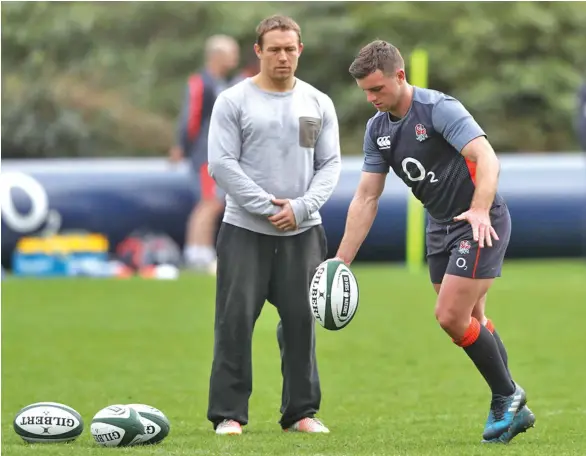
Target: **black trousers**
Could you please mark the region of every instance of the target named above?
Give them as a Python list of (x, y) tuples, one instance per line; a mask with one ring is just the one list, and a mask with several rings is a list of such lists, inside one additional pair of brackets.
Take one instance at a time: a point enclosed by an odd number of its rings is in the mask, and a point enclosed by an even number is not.
[(281, 427), (287, 428), (300, 419), (313, 416), (318, 410), (322, 399), (315, 352), (315, 323), (310, 308), (308, 293), (310, 282), (317, 266), (327, 257), (327, 246), (325, 234), (322, 226), (315, 226), (295, 236), (272, 236), (260, 234), (222, 222), (217, 241), (217, 279), (214, 351), (210, 382), (208, 416), (215, 428), (223, 419), (232, 419), (244, 425), (248, 423), (248, 404), (252, 389), (252, 358), (251, 354), (253, 330), (264, 304), (267, 300), (277, 308), (280, 318), (277, 328), (277, 337), (281, 353), (282, 386)]

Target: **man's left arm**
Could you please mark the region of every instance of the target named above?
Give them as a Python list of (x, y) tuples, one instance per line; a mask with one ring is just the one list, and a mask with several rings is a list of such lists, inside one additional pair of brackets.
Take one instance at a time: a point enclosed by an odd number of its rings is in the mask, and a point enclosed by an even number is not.
[(490, 210), (497, 191), (500, 168), (500, 163), (495, 153), (486, 137), (482, 136), (470, 141), (462, 150), (462, 155), (469, 160), (476, 163), (476, 176), (475, 189), (470, 209), (475, 209)]
[(339, 180), (341, 169), (341, 157), (338, 120), (334, 105), (330, 98), (326, 96), (323, 118), (323, 125), (314, 149), (314, 175), (308, 190), (302, 197), (290, 201), (295, 217), (298, 226), (313, 213), (319, 210), (331, 196)]
[(497, 156), (487, 139), (485, 133), (472, 116), (458, 100), (451, 98), (446, 98), (438, 103), (434, 108), (432, 118), (434, 129), (442, 134), (445, 139), (449, 143), (469, 161), (475, 163), (475, 190), (470, 209), (490, 210), (497, 191), (500, 166)]

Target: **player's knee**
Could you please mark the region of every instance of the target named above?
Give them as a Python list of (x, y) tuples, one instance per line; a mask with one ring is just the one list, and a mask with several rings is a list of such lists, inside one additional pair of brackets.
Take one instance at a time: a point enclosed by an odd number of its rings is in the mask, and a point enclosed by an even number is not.
[(457, 339), (464, 335), (469, 325), (470, 316), (458, 311), (452, 307), (445, 307), (438, 305), (435, 310), (435, 316), (441, 328), (453, 338)]

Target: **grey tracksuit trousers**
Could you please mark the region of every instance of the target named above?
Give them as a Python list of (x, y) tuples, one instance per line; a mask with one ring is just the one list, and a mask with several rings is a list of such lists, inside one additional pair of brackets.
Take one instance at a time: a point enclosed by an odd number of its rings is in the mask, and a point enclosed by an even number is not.
[(327, 257), (327, 243), (323, 227), (319, 224), (295, 236), (272, 236), (257, 233), (223, 222), (217, 240), (218, 260), (214, 352), (210, 383), (208, 417), (215, 427), (224, 419), (232, 419), (244, 425), (248, 423), (248, 403), (252, 390), (252, 367), (251, 350), (254, 325), (266, 300), (277, 308), (280, 318), (277, 330), (277, 337), (281, 353), (281, 368), (283, 376), (281, 414), (280, 426), (287, 428), (301, 418), (314, 416), (320, 407), (321, 393), (315, 351), (315, 324), (310, 308), (308, 293), (311, 278), (317, 266)]

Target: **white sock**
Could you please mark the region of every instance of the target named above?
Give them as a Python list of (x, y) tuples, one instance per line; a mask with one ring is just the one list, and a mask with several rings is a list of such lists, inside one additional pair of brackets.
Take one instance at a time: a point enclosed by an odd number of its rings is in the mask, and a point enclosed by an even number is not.
[(216, 259), (216, 254), (215, 250), (212, 246), (194, 245), (190, 245), (185, 248), (184, 252), (184, 256), (187, 263), (191, 265), (208, 265)]

